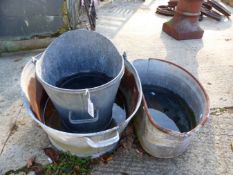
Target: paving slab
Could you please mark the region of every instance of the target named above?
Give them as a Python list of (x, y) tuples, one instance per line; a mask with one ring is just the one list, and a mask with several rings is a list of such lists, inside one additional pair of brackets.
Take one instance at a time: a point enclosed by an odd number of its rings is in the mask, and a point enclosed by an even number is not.
[[(210, 119), (200, 133), (196, 135), (193, 142), (187, 152), (183, 155), (173, 159), (160, 159), (154, 158), (146, 154), (141, 154), (138, 150), (134, 148), (127, 150), (117, 150), (113, 155), (113, 160), (103, 165), (99, 165), (95, 167), (91, 174), (123, 174), (121, 175), (133, 174), (232, 174), (233, 170), (233, 153), (231, 149), (233, 138), (232, 108), (233, 104), (233, 83), (232, 79), (233, 73), (233, 28), (231, 20), (225, 20), (218, 22), (206, 17), (200, 24), (205, 31), (203, 39), (197, 40), (177, 41), (161, 31), (162, 24), (171, 18), (155, 14), (155, 10), (158, 5), (167, 3), (161, 0), (141, 2), (143, 1), (136, 1), (116, 0), (111, 3), (107, 3), (98, 10), (97, 31), (110, 38), (122, 54), (126, 50), (129, 59), (132, 60), (139, 58), (157, 58), (169, 60), (184, 67), (200, 80), (207, 91), (210, 97), (212, 112)], [(42, 148), (50, 146), (49, 140), (46, 135), (38, 125), (33, 122), (22, 106), (19, 82), (22, 68), (32, 55), (35, 55), (42, 51), (32, 51), (34, 52), (20, 53), (0, 56), (0, 139), (0, 175), (8, 170), (20, 168), (31, 156), (36, 155), (39, 162), (48, 163), (47, 158), (43, 153)], [(218, 108), (228, 107), (228, 109), (219, 112)], [(228, 7), (233, 13), (233, 8)]]
[(125, 175), (129, 174), (132, 175), (142, 174), (147, 175), (172, 175), (176, 174), (181, 175), (191, 175), (210, 174), (214, 175), (227, 174), (232, 174), (233, 170), (232, 164), (233, 162), (233, 154), (231, 148), (231, 144), (233, 137), (232, 125), (233, 123), (232, 116), (233, 118), (233, 109), (218, 113), (213, 109), (208, 122), (201, 132), (196, 135), (192, 143), (187, 151), (182, 155), (178, 157), (171, 159), (163, 159), (155, 158), (147, 154), (143, 153), (144, 154), (139, 153), (137, 149), (132, 148), (128, 150), (118, 150), (114, 153), (112, 161), (110, 161), (105, 165), (96, 166), (93, 172), (94, 175), (112, 174)]
[(13, 54), (3, 55), (0, 59), (0, 139), (0, 174), (8, 170), (18, 168), (24, 166), (26, 161), (34, 155), (40, 155), (36, 158), (41, 162), (46, 162), (47, 160), (46, 156), (40, 156), (44, 154), (43, 153), (42, 148), (43, 148), (49, 145), (48, 139), (46, 134), (32, 121), (24, 108), (22, 104), (20, 93), (20, 75), (23, 68), (27, 61), (31, 60), (31, 57), (41, 52), (43, 50), (36, 50), (38, 51), (24, 52)]

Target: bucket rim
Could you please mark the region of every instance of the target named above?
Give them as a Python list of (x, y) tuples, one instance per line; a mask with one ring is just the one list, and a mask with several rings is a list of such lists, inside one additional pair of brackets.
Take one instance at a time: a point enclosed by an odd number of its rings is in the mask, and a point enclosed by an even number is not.
[[(21, 96), (23, 103), (24, 106), (29, 114), (33, 120), (43, 128), (48, 135), (47, 131), (48, 132), (54, 132), (58, 134), (63, 134), (67, 136), (78, 137), (89, 137), (103, 135), (110, 132), (119, 131), (122, 125), (127, 124), (133, 118), (135, 114), (138, 110), (141, 104), (142, 98), (142, 89), (141, 84), (138, 73), (137, 72), (134, 66), (128, 60), (124, 59), (125, 64), (126, 62), (126, 67), (130, 67), (130, 69), (133, 69), (134, 73), (135, 80), (139, 95), (138, 96), (137, 103), (134, 110), (128, 117), (125, 121), (118, 125), (113, 127), (106, 130), (101, 131), (97, 132), (89, 133), (71, 133), (58, 130), (50, 127), (45, 124), (38, 119), (35, 115), (31, 108), (28, 100), (23, 90), (23, 76), (22, 76), (27, 69), (32, 63), (35, 67), (35, 65), (32, 60), (29, 60), (24, 67), (21, 74), (20, 82), (21, 92)], [(39, 53), (37, 56), (40, 55)]]
[[(38, 69), (39, 69), (38, 67), (41, 62), (44, 58), (44, 54), (45, 54), (49, 47), (49, 45), (41, 54), (37, 55), (37, 58), (35, 63), (36, 75), (41, 84), (44, 85), (44, 84), (50, 88), (53, 88), (54, 91), (63, 93), (72, 94), (81, 94), (86, 93), (86, 89), (87, 89), (91, 92), (95, 92), (100, 90), (100, 89), (102, 90), (109, 87), (113, 85), (115, 81), (122, 78), (124, 74), (125, 67), (124, 63), (124, 59), (122, 55), (121, 56), (119, 52), (117, 49), (113, 43), (113, 47), (115, 48), (119, 55), (121, 59), (121, 68), (117, 75), (111, 80), (106, 83), (99, 86), (96, 86), (92, 88), (80, 89), (68, 89), (60, 88), (56, 86), (50, 84), (44, 80), (42, 78), (39, 74)], [(91, 31), (91, 33), (94, 33), (111, 42), (108, 38), (95, 31)], [(82, 29), (77, 29), (79, 30), (69, 31), (65, 33), (69, 33), (77, 31), (81, 31), (90, 32), (90, 31)], [(59, 37), (52, 41), (52, 43), (50, 45), (56, 41)]]
[(138, 61), (157, 61), (166, 63), (175, 67), (179, 69), (189, 76), (189, 77), (193, 79), (195, 83), (199, 86), (203, 93), (206, 101), (207, 103), (206, 107), (204, 109), (204, 113), (202, 118), (200, 122), (194, 128), (187, 132), (180, 132), (176, 131), (166, 128), (162, 127), (156, 123), (148, 110), (148, 108), (144, 95), (143, 95), (142, 99), (142, 103), (143, 109), (153, 126), (165, 133), (176, 137), (185, 137), (190, 136), (195, 132), (196, 132), (201, 128), (204, 126), (207, 121), (209, 116), (210, 106), (210, 102), (209, 97), (204, 88), (201, 84), (197, 79), (197, 78), (192, 75), (189, 71), (182, 67), (170, 61), (154, 58), (150, 58), (148, 59), (137, 59), (133, 61), (133, 64)]

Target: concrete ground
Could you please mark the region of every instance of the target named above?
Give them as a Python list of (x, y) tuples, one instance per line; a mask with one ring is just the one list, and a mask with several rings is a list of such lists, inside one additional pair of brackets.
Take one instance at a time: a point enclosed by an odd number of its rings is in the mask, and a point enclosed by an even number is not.
[[(172, 61), (184, 67), (200, 80), (209, 95), (211, 104), (211, 112), (209, 120), (201, 132), (197, 134), (189, 148), (183, 155), (173, 159), (157, 159), (146, 154), (142, 154), (136, 149), (116, 151), (113, 156), (113, 160), (106, 164), (95, 166), (92, 174), (119, 174), (123, 175), (128, 174), (229, 174), (233, 174), (233, 82), (233, 35), (232, 16), (229, 20), (225, 19), (219, 22), (206, 18), (199, 24), (205, 31), (205, 32), (202, 40), (177, 41), (161, 31), (162, 24), (170, 18), (158, 15), (154, 13), (157, 6), (161, 4), (166, 4), (167, 1), (161, 0), (152, 1), (148, 0), (146, 2), (136, 1), (115, 0), (113, 3), (108, 3), (101, 7), (98, 11), (97, 31), (110, 38), (114, 43), (120, 52), (126, 51), (130, 60), (141, 58), (158, 58)], [(33, 51), (33, 52), (10, 54), (3, 54), (0, 58), (0, 149), (0, 175), (11, 169), (16, 169), (24, 165), (27, 160), (35, 154), (39, 162), (47, 163), (47, 158), (41, 149), (50, 145), (49, 141), (46, 135), (31, 119), (22, 106), (19, 83), (22, 68), (32, 55), (39, 53), (41, 51)], [(233, 12), (233, 9), (228, 6), (226, 7)], [(226, 111), (221, 109), (226, 107)]]

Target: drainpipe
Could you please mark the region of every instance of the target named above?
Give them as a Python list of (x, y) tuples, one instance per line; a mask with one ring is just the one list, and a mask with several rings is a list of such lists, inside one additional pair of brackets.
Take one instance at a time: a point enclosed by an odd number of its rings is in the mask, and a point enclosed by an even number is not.
[(203, 35), (204, 31), (204, 30), (199, 27), (199, 19), (201, 7), (203, 0), (179, 0), (175, 13), (174, 17), (169, 21), (163, 24), (163, 26), (162, 30), (168, 34), (169, 35), (178, 40), (197, 39), (201, 39)]

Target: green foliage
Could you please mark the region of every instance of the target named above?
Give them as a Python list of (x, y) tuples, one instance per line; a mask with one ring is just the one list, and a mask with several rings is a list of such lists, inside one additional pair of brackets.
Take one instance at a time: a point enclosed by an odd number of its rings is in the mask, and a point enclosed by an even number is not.
[(90, 166), (91, 160), (88, 158), (82, 158), (82, 159), (70, 154), (71, 153), (62, 153), (60, 159), (58, 163), (49, 164), (45, 166), (44, 167), (44, 172), (46, 175), (50, 175), (54, 174), (59, 175), (71, 175), (88, 174), (90, 171)]
[(11, 170), (5, 173), (5, 175), (11, 175), (26, 174), (31, 171), (34, 171), (36, 174), (41, 175), (86, 175), (90, 173), (91, 167), (90, 169), (91, 159), (89, 158), (79, 158), (69, 153), (61, 153), (60, 156), (59, 160), (60, 161), (49, 164), (42, 166), (41, 164), (35, 163), (30, 167), (25, 166), (16, 170)]

